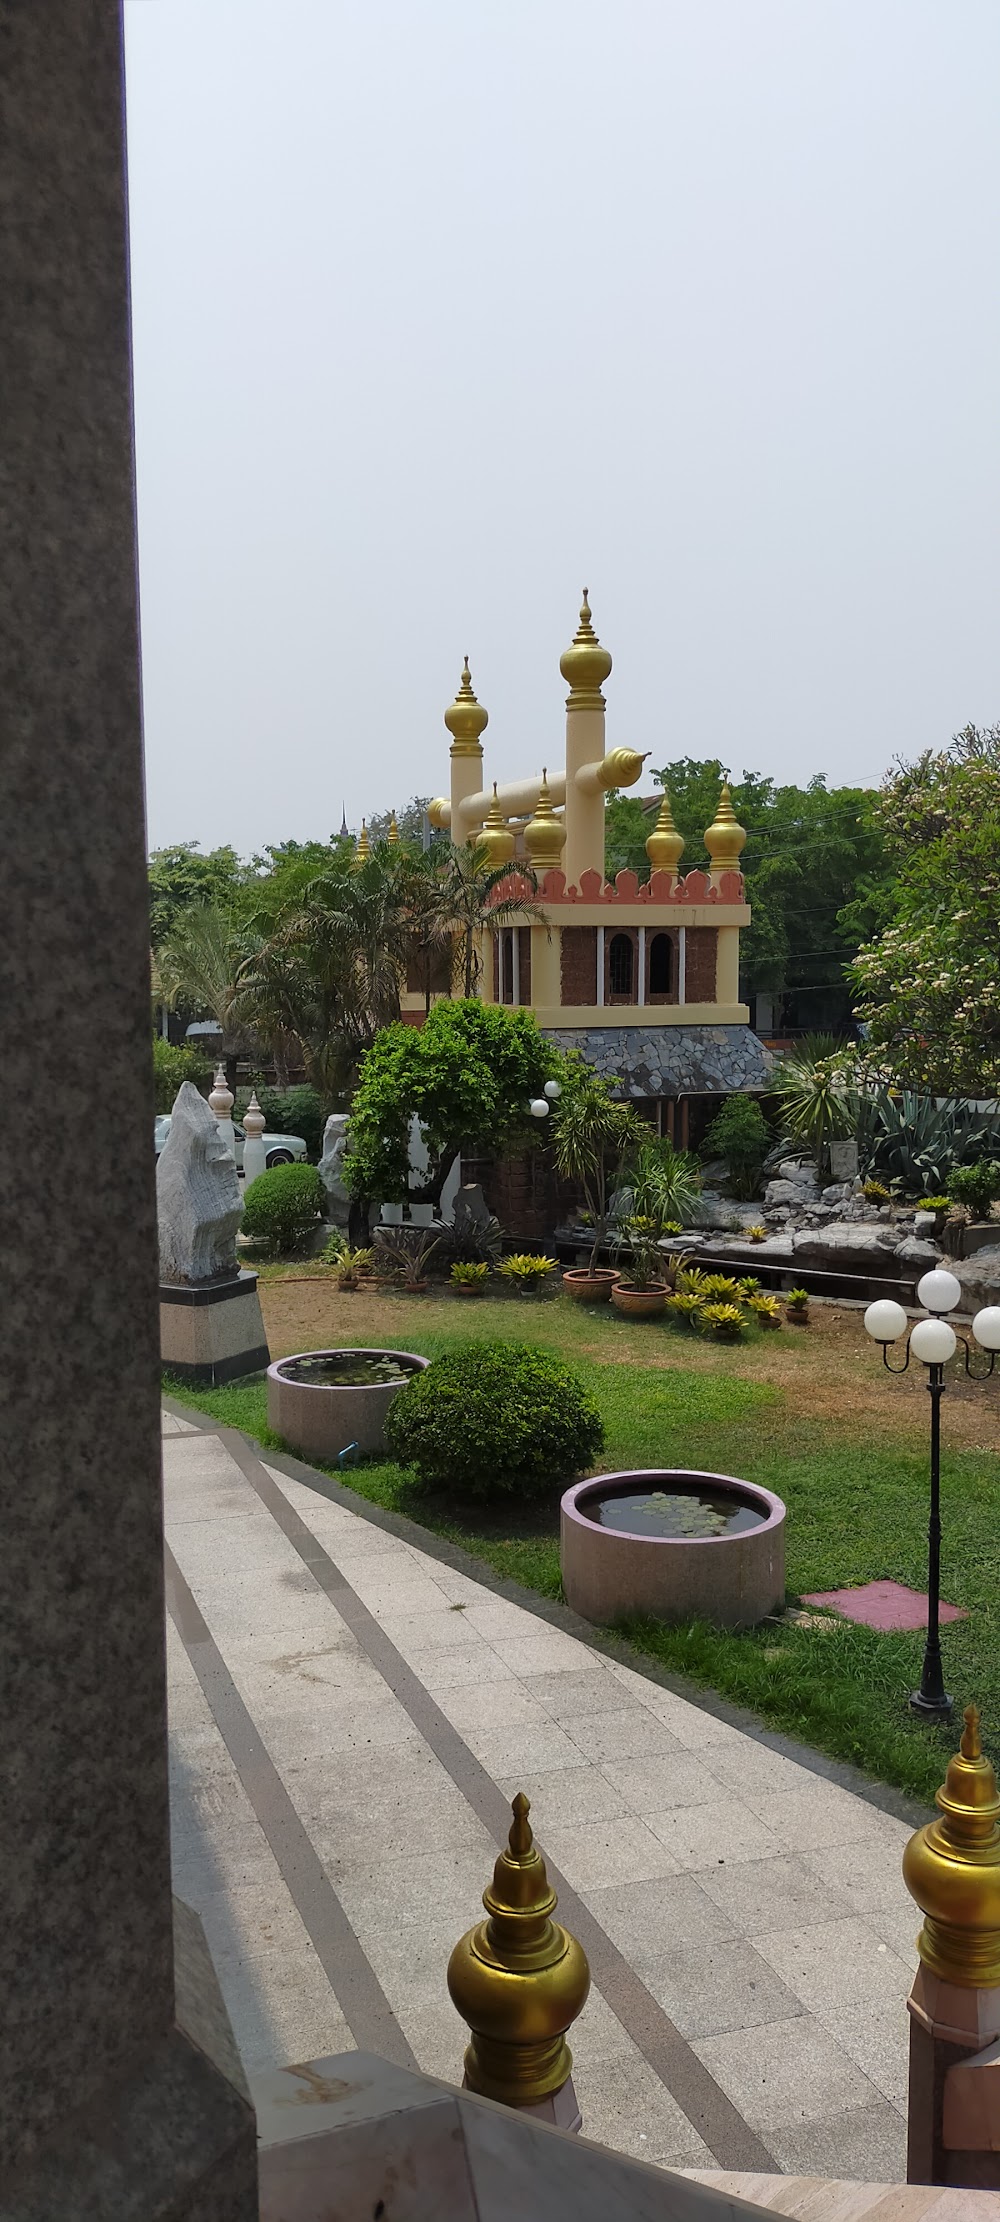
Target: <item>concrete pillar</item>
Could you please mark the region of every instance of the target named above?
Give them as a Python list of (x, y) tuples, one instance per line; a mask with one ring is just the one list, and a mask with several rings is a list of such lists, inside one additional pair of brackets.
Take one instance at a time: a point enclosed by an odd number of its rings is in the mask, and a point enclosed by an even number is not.
[(554, 924), (532, 923), (530, 930), (531, 938), (531, 1005), (536, 1010), (557, 1010), (561, 1002), (561, 929)]
[(560, 670), (571, 687), (566, 703), (566, 793), (565, 816), (566, 842), (561, 864), (568, 882), (578, 884), (582, 873), (590, 869), (604, 873), (605, 797), (600, 787), (591, 791), (579, 783), (576, 775), (587, 766), (601, 763), (605, 755), (605, 699), (601, 689), (613, 666), (610, 654), (602, 647), (594, 631), (585, 589), (578, 628), (572, 643), (560, 659)]
[(488, 723), (488, 712), (479, 702), (472, 688), (468, 657), (466, 657), (456, 699), (445, 713), (445, 723), (452, 737), (450, 753), (450, 820), (452, 844), (461, 847), (478, 829), (483, 819), (465, 821), (460, 806), (466, 798), (482, 790), (483, 772), (482, 734)]
[(739, 982), (740, 928), (733, 926), (724, 926), (718, 929), (717, 938), (716, 983), (716, 1001), (719, 1005), (734, 1006), (739, 1005)]
[(0, 387), (4, 395), (4, 530), (0, 538), (0, 710), (4, 780), (0, 864), (5, 909), (0, 961), (7, 1107), (35, 1100), (38, 1039), (58, 1045), (61, 1083), (89, 1142), (83, 1182), (72, 1152), (52, 1150), (42, 1179), (27, 1175), (16, 1118), (0, 1134), (0, 1195), (4, 1208), (4, 1352), (0, 1405), (5, 1481), (0, 1536), (0, 1838), (0, 2200), (5, 2218), (93, 2215), (250, 2220), (257, 2213), (253, 2111), (215, 2062), (207, 2037), (194, 2044), (175, 2018), (168, 1834), (159, 1422), (158, 1271), (155, 1227), (149, 940), (142, 777), (124, 138), (122, 27), (120, 0), (51, 0), (4, 9), (0, 76), (4, 313), (0, 325)]

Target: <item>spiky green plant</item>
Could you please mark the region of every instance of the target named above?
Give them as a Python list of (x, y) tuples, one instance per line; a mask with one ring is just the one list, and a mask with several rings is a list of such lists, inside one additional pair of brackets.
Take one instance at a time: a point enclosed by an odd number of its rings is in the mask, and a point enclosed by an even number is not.
[(712, 1334), (719, 1340), (738, 1340), (743, 1333), (745, 1323), (739, 1304), (716, 1302), (701, 1306), (700, 1323), (704, 1331)]

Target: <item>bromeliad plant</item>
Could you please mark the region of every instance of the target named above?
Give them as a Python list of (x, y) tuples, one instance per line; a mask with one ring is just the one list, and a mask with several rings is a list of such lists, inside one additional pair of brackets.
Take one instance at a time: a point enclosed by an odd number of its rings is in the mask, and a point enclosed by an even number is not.
[(470, 1293), (484, 1293), (490, 1270), (488, 1262), (464, 1261), (454, 1261), (450, 1270), (450, 1281), (455, 1288)]
[(771, 1294), (755, 1293), (747, 1297), (747, 1308), (763, 1330), (773, 1330), (780, 1327), (781, 1319), (781, 1307), (778, 1299)]
[(344, 1293), (358, 1290), (361, 1277), (372, 1264), (373, 1252), (370, 1247), (351, 1248), (345, 1245), (335, 1259), (337, 1286)]
[(738, 1304), (729, 1302), (711, 1302), (700, 1306), (700, 1324), (705, 1332), (720, 1340), (734, 1341), (740, 1339), (744, 1330), (744, 1316)]
[(527, 1253), (513, 1253), (503, 1260), (498, 1269), (501, 1276), (523, 1293), (536, 1293), (555, 1269), (556, 1261), (550, 1257)]
[(666, 1310), (675, 1318), (693, 1328), (697, 1325), (703, 1308), (703, 1300), (699, 1294), (689, 1290), (679, 1290), (667, 1298)]

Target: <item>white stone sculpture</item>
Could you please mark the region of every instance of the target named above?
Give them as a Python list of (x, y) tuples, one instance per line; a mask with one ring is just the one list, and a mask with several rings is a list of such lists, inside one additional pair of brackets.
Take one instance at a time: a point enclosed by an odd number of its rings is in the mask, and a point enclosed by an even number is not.
[(325, 1216), (334, 1225), (347, 1227), (349, 1222), (351, 1199), (343, 1181), (342, 1168), (348, 1140), (349, 1119), (346, 1113), (331, 1113), (327, 1119), (324, 1129), (322, 1151), (318, 1163), (318, 1170), (326, 1192)]
[(208, 1102), (218, 1124), (219, 1131), (235, 1161), (235, 1129), (231, 1114), (233, 1109), (234, 1097), (228, 1086), (224, 1066), (220, 1064), (217, 1068), (213, 1085)]
[(243, 1207), (236, 1167), (212, 1110), (191, 1081), (183, 1082), (172, 1108), (169, 1136), (157, 1162), (157, 1202), (161, 1284), (195, 1286), (237, 1275), (236, 1238)]
[(243, 1191), (244, 1199), (253, 1181), (266, 1170), (266, 1152), (262, 1137), (265, 1129), (265, 1117), (260, 1108), (254, 1091), (243, 1117), (242, 1123), (245, 1137), (243, 1155)]

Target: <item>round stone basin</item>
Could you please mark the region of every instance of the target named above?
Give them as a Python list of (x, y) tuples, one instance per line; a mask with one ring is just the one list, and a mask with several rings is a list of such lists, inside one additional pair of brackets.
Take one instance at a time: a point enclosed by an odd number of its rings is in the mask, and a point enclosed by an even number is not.
[(359, 1456), (379, 1455), (384, 1449), (384, 1422), (389, 1403), (429, 1361), (415, 1354), (377, 1349), (335, 1349), (297, 1354), (270, 1365), (267, 1375), (268, 1425), (295, 1450), (328, 1464), (335, 1462), (343, 1451), (356, 1444)]
[(561, 1566), (568, 1604), (590, 1622), (608, 1625), (637, 1614), (670, 1622), (702, 1619), (722, 1628), (748, 1627), (783, 1606), (785, 1593), (784, 1540), (786, 1509), (780, 1498), (754, 1484), (719, 1474), (672, 1470), (647, 1470), (592, 1476), (568, 1489), (561, 1502)]

